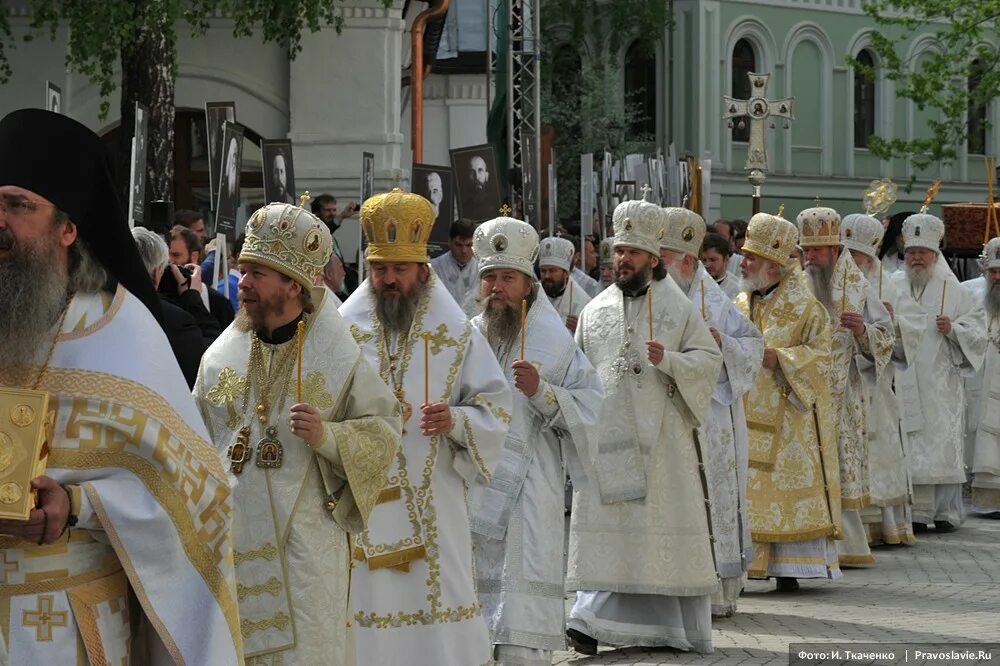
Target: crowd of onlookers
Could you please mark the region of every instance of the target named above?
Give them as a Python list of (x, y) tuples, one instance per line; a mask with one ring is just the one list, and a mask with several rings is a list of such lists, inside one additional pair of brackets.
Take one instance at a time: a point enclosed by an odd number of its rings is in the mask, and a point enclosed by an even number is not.
[[(207, 238), (205, 219), (201, 211), (181, 210), (174, 214), (174, 225), (164, 236), (141, 226), (133, 229), (133, 236), (147, 271), (158, 293), (163, 313), (163, 327), (173, 351), (189, 385), (193, 388), (202, 356), (208, 347), (234, 319), (238, 307), (239, 255), (244, 240), (242, 235), (228, 245), (226, 254), (227, 264), (225, 273), (216, 269), (216, 240)], [(357, 273), (345, 264), (341, 251), (334, 238), (334, 252), (322, 273), (322, 282), (341, 300), (345, 300), (358, 284)], [(334, 232), (346, 218), (356, 214), (358, 207), (353, 201), (339, 211), (336, 198), (324, 193), (311, 202), (312, 212)]]

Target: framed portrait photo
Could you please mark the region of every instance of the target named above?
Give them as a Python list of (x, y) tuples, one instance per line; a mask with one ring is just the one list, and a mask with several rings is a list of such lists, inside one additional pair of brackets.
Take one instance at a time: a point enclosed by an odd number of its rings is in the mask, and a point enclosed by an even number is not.
[(450, 235), (450, 230), (454, 217), (454, 195), (453, 174), (451, 168), (446, 166), (423, 164), (414, 164), (412, 168), (411, 192), (425, 198), (432, 204), (435, 214), (435, 222), (430, 236), (428, 250), (432, 258), (447, 251)]
[(482, 145), (450, 150), (450, 156), (455, 180), (460, 220), (477, 223), (497, 217), (502, 202), (500, 184), (500, 172), (495, 149), (490, 143)]
[(291, 140), (263, 140), (261, 143), (264, 195), (266, 203), (280, 203), (297, 204), (298, 200), (294, 182), (294, 170)]

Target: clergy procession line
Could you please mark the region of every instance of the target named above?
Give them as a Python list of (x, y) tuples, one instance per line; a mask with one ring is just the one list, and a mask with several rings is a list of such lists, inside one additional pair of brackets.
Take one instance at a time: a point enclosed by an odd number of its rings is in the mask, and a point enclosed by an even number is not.
[[(369, 277), (342, 303), (321, 279), (335, 246), (327, 226), (301, 204), (269, 203), (251, 215), (237, 260), (239, 311), (201, 359), (192, 395), (162, 330), (164, 311), (152, 285), (163, 270), (134, 244), (158, 242), (124, 222), (100, 138), (69, 117), (24, 109), (0, 119), (0, 154), (23, 156), (0, 165), (0, 664), (148, 663), (285, 665), (543, 665), (568, 646), (595, 655), (599, 645), (662, 647), (702, 654), (713, 652), (712, 616), (733, 616), (747, 579), (775, 579), (778, 591), (794, 593), (801, 578), (840, 579), (842, 567), (875, 566), (872, 545), (913, 545), (916, 531), (950, 532), (961, 526), (967, 465), (973, 468), (972, 511), (1000, 516), (1000, 392), (990, 383), (1000, 352), (1000, 237), (984, 246), (981, 278), (960, 285), (939, 251), (945, 225), (927, 212), (900, 214), (901, 269), (890, 273), (878, 258), (893, 187), (881, 181), (865, 192), (866, 211), (845, 216), (818, 204), (795, 219), (760, 212), (748, 222), (737, 279), (724, 271), (726, 253), (698, 214), (638, 199), (613, 210), (613, 235), (599, 243), (600, 282), (574, 267), (576, 245), (504, 214), (453, 234), (452, 252), (430, 262), (427, 243), (436, 217), (430, 201), (398, 189), (370, 197), (360, 209)], [(565, 485), (572, 482), (568, 556), (564, 561)], [(70, 152), (39, 150), (39, 137)], [(567, 618), (565, 593), (577, 593)]]

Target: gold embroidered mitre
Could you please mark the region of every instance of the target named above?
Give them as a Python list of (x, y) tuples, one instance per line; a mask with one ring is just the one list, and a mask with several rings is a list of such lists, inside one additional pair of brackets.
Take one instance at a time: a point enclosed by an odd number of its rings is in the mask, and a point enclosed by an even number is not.
[(811, 247), (840, 246), (840, 233), (841, 219), (839, 214), (834, 209), (826, 207), (814, 207), (802, 211), (797, 217), (796, 221), (799, 231), (799, 245), (804, 248)]
[(669, 207), (663, 209), (664, 225), (664, 235), (660, 242), (660, 247), (676, 252), (699, 257), (702, 243), (706, 232), (706, 225), (703, 218), (697, 213), (686, 208)]
[(978, 262), (980, 267), (983, 272), (987, 271), (991, 269), (1000, 268), (1000, 237), (994, 237), (984, 247)]
[(370, 261), (427, 263), (429, 259), (427, 245), (435, 220), (433, 205), (423, 197), (394, 188), (392, 191), (372, 196), (362, 206), (360, 216), (362, 229), (367, 243), (366, 258)]
[(643, 199), (626, 201), (616, 207), (613, 216), (613, 226), (614, 234), (613, 247), (627, 246), (646, 251), (658, 257), (660, 244), (664, 234), (664, 218), (662, 209), (657, 205), (646, 200), (648, 192), (643, 194)]
[(271, 203), (257, 210), (247, 223), (245, 241), (238, 261), (255, 263), (269, 267), (293, 279), (309, 290), (332, 255), (332, 238), (327, 226), (307, 210), (287, 203)]
[(748, 224), (745, 240), (742, 250), (743, 254), (750, 253), (783, 266), (787, 264), (798, 239), (798, 231), (795, 225), (782, 217), (765, 213), (758, 213), (751, 218)]
[(841, 243), (846, 249), (859, 251), (873, 258), (877, 258), (878, 251), (884, 232), (884, 228), (881, 222), (873, 216), (866, 214), (856, 213), (845, 216), (841, 225)]
[(610, 236), (601, 240), (599, 250), (599, 262), (601, 266), (607, 265), (613, 263), (614, 252), (613, 247), (614, 237)]

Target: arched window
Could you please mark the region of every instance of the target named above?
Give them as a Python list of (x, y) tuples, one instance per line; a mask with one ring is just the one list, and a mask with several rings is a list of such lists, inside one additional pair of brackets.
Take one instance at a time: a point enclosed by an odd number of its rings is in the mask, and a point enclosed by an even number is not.
[[(734, 47), (732, 55), (732, 67), (731, 96), (737, 99), (749, 99), (751, 95), (750, 81), (748, 75), (756, 71), (756, 55), (752, 45), (747, 39), (739, 39)], [(732, 131), (732, 141), (749, 142), (750, 129), (744, 118), (744, 124), (741, 129), (739, 119), (734, 119), (734, 125)]]
[(631, 45), (626, 53), (624, 73), (625, 102), (626, 110), (631, 119), (631, 133), (635, 138), (654, 141), (656, 137), (656, 59), (653, 53), (638, 41)]
[(876, 91), (874, 75), (875, 61), (870, 51), (866, 49), (858, 53), (856, 60), (860, 67), (854, 69), (854, 148), (867, 148), (870, 137), (875, 134), (876, 101), (875, 97)]
[(968, 105), (968, 130), (967, 145), (969, 154), (986, 154), (987, 102), (975, 97), (983, 75), (983, 66), (980, 60), (976, 59), (971, 63), (968, 81), (969, 100)]

